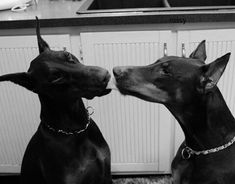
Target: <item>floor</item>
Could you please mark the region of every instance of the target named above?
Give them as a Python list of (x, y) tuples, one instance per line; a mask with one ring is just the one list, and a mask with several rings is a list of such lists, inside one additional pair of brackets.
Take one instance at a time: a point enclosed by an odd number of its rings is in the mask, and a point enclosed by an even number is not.
[[(166, 175), (162, 175), (164, 176), (131, 176), (121, 176), (123, 177), (115, 176), (113, 178), (113, 184), (171, 184), (171, 181), (170, 176)], [(18, 175), (10, 175), (8, 176), (0, 176), (0, 184), (19, 184), (20, 182), (20, 176)]]

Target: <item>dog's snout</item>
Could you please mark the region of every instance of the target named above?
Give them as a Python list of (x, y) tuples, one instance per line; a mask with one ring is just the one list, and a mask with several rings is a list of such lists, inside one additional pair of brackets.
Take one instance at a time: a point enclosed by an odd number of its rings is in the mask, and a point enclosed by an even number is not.
[(113, 69), (113, 73), (115, 77), (115, 78), (119, 78), (119, 77), (123, 76), (126, 70), (126, 68), (124, 67), (117, 66), (119, 67), (114, 67)]
[(119, 76), (121, 74), (121, 70), (120, 67), (114, 67), (113, 69), (113, 73), (115, 77)]
[(105, 82), (104, 83), (108, 82), (111, 76), (109, 73), (109, 71), (105, 69), (101, 68), (98, 67), (97, 69), (97, 73), (99, 77), (99, 81), (101, 82)]

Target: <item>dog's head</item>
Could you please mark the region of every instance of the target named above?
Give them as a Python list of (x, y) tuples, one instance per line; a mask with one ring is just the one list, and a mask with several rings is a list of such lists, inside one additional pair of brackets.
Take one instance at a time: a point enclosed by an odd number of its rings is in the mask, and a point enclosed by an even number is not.
[(39, 49), (39, 54), (31, 63), (29, 68), (27, 72), (8, 74), (0, 76), (0, 81), (10, 81), (20, 85), (40, 95), (45, 95), (54, 98), (64, 99), (68, 100), (69, 99), (74, 100), (74, 99), (83, 97), (89, 99), (90, 99), (96, 96), (100, 96), (108, 94), (110, 90), (106, 88), (108, 82), (110, 78), (108, 71), (102, 68), (94, 66), (86, 66), (79, 62), (79, 61), (75, 56), (70, 53), (66, 51), (55, 51), (51, 50), (48, 44), (41, 38), (39, 21), (37, 18), (37, 37)]
[(112, 70), (116, 79), (116, 83), (117, 87), (122, 94), (135, 96), (144, 100), (154, 102), (165, 104), (180, 103), (189, 103), (195, 95), (199, 95), (207, 92), (215, 87), (226, 66), (230, 56), (230, 53), (227, 54), (217, 59), (213, 62), (209, 64), (205, 64), (206, 54), (205, 45), (205, 41), (202, 41), (193, 53), (189, 57), (189, 58), (172, 56), (168, 56), (161, 58), (154, 63), (150, 65), (144, 66), (128, 66), (116, 67)]

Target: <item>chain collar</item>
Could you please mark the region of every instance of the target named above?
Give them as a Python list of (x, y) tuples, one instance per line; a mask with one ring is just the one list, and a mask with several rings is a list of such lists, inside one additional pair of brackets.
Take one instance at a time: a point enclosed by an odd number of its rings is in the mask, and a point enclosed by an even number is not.
[(91, 121), (90, 120), (91, 118), (90, 117), (94, 112), (94, 111), (93, 107), (89, 106), (86, 109), (88, 117), (88, 121), (84, 129), (71, 131), (67, 131), (60, 129), (56, 129), (47, 124), (47, 123), (45, 124), (47, 128), (53, 132), (65, 135), (73, 135), (77, 134), (76, 135), (81, 133), (85, 131), (86, 131), (89, 126)]
[(185, 144), (185, 149), (184, 147), (181, 153), (182, 157), (182, 158), (187, 160), (188, 159), (193, 155), (207, 155), (209, 154), (218, 152), (227, 148), (231, 146), (235, 141), (235, 135), (229, 142), (221, 146), (214, 148), (206, 150), (200, 151), (196, 151), (192, 149), (186, 145)]

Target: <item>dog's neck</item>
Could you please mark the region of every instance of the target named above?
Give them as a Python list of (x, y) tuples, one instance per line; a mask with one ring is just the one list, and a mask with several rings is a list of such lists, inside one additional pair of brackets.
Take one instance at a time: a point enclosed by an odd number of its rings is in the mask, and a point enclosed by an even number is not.
[(235, 121), (220, 92), (217, 86), (212, 92), (206, 94), (202, 97), (195, 98), (191, 103), (183, 106), (176, 106), (168, 105), (167, 107), (173, 114), (180, 124), (185, 135), (185, 140), (187, 145), (193, 149), (198, 151), (217, 147), (227, 143), (235, 136)]
[(83, 102), (81, 98), (76, 100), (66, 101), (67, 100), (56, 101), (49, 98), (45, 96), (39, 95), (39, 97), (41, 104), (41, 112), (40, 117), (42, 122), (47, 124), (52, 127), (58, 130), (73, 131), (77, 130), (84, 129), (86, 125), (88, 122), (88, 115)]

